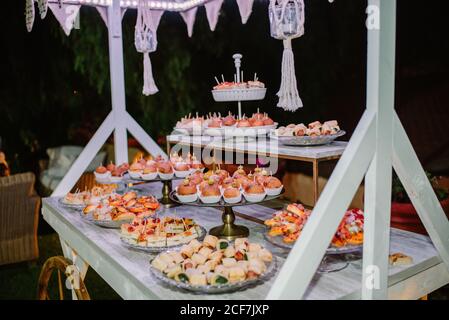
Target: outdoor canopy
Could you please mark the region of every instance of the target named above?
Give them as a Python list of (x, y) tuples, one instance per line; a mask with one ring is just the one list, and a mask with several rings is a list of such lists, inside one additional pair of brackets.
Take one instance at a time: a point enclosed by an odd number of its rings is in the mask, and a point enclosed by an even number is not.
[[(363, 247), (363, 271), (361, 299), (386, 299), (392, 291), (404, 290), (399, 283), (388, 283), (388, 269), (391, 174), (394, 167), (433, 242), (446, 266), (445, 274), (448, 275), (449, 259), (449, 223), (417, 157), (406, 133), (394, 109), (395, 52), (396, 22), (396, 0), (368, 0), (367, 15), (368, 48), (367, 65), (367, 94), (366, 109), (351, 138), (347, 147), (324, 189), (304, 230), (286, 260), (267, 297), (271, 299), (297, 299), (303, 296), (318, 266), (333, 235), (359, 184), (365, 177), (365, 237)], [(127, 162), (127, 128), (150, 154), (165, 154), (161, 149), (126, 111), (123, 61), (121, 20), (123, 8), (137, 7), (139, 1), (101, 0), (65, 1), (49, 1), (50, 4), (65, 5), (94, 5), (107, 12), (111, 82), (112, 110), (54, 192), (52, 196), (61, 196), (71, 189), (108, 137), (114, 130), (115, 156), (116, 163)], [(188, 0), (184, 1), (145, 1), (151, 8), (172, 11), (194, 10), (198, 6), (220, 0)], [(252, 0), (237, 0), (245, 23), (251, 10)], [(33, 0), (27, 0), (27, 26), (31, 26), (34, 15)], [(39, 7), (45, 7), (46, 0), (38, 0)]]

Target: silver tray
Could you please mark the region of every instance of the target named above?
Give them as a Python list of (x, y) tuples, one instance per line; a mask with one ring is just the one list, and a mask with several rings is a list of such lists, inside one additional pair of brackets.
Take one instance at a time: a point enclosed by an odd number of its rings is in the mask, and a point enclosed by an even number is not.
[(94, 224), (104, 228), (119, 229), (123, 223), (131, 223), (133, 219), (123, 220), (94, 220), (91, 214), (86, 215), (81, 211), (80, 210), (80, 214), (82, 218)]
[(73, 209), (80, 210), (84, 209), (86, 205), (87, 204), (69, 204), (65, 202), (64, 201), (64, 197), (61, 197), (58, 201), (62, 206)]
[[(171, 250), (179, 248), (185, 244), (188, 242), (185, 242), (170, 246), (166, 245), (167, 246), (142, 246), (135, 244), (134, 244), (127, 242), (126, 238), (122, 236), (120, 238), (123, 245), (131, 249), (138, 250), (150, 253), (158, 253), (164, 251)], [(207, 232), (205, 228), (201, 226), (197, 226), (197, 231), (200, 235), (196, 238), (198, 241), (202, 241), (207, 233)]]
[[(331, 246), (326, 249), (326, 254), (344, 254), (357, 252), (362, 250), (363, 249), (363, 245), (353, 246), (355, 245), (349, 245), (342, 247), (335, 247), (331, 245)], [(293, 248), (294, 244), (294, 243), (290, 244), (286, 243), (282, 240), (282, 236), (270, 236), (266, 231), (264, 234), (264, 239), (270, 243), (274, 245), (283, 249), (289, 250)]]
[(345, 130), (341, 130), (335, 134), (330, 135), (312, 136), (277, 136), (270, 131), (269, 137), (277, 140), (284, 145), (293, 146), (313, 146), (324, 145), (332, 143), (336, 139), (346, 134)]
[(242, 290), (249, 287), (258, 285), (262, 283), (271, 277), (275, 272), (277, 268), (277, 258), (273, 254), (273, 259), (269, 265), (268, 263), (267, 270), (261, 276), (256, 279), (247, 280), (240, 282), (217, 285), (195, 286), (168, 278), (164, 273), (154, 268), (151, 263), (154, 258), (150, 260), (150, 273), (157, 279), (171, 287), (185, 290), (197, 293), (214, 294), (218, 294), (228, 292), (232, 292)]

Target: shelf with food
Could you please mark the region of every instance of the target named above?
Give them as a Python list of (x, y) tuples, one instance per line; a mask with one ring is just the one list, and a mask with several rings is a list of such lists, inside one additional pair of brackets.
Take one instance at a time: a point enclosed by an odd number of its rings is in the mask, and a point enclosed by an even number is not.
[(270, 201), (280, 197), (284, 191), (282, 183), (279, 179), (268, 174), (266, 170), (260, 168), (256, 168), (255, 172), (247, 174), (241, 166), (232, 176), (225, 170), (219, 168), (216, 170), (210, 170), (204, 174), (199, 171), (195, 172), (189, 176), (174, 190), (170, 194), (170, 198), (177, 203), (186, 205), (202, 207), (218, 207), (223, 209), (222, 220), (224, 224), (213, 228), (208, 233), (221, 238), (225, 238), (229, 240), (248, 236), (249, 230), (245, 227), (234, 224), (235, 218), (233, 207), (238, 206), (243, 206)]
[(336, 139), (346, 134), (345, 130), (341, 130), (336, 119), (322, 123), (317, 121), (311, 123), (306, 126), (302, 123), (298, 124), (290, 124), (285, 127), (282, 126), (277, 129), (269, 131), (269, 137), (277, 140), (284, 145), (289, 146), (317, 146), (330, 144)]

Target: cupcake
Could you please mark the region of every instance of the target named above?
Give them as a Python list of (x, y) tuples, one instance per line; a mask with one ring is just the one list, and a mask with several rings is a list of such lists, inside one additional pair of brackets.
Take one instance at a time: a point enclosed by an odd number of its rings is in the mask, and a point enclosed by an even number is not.
[(219, 201), (221, 197), (221, 192), (217, 184), (212, 181), (208, 181), (207, 185), (204, 185), (201, 189), (200, 194), (200, 198), (202, 202), (208, 204), (215, 203), (219, 202)]
[(159, 177), (163, 180), (168, 180), (172, 179), (174, 175), (174, 171), (172, 166), (170, 162), (162, 161), (160, 162), (158, 162), (157, 169), (158, 169)]
[(129, 174), (132, 179), (139, 179), (143, 171), (144, 167), (140, 162), (135, 162), (130, 166), (129, 170)]
[(188, 164), (184, 162), (177, 162), (174, 166), (174, 172), (177, 178), (184, 178), (188, 176), (190, 172), (190, 168)]
[(196, 201), (198, 197), (196, 185), (189, 180), (190, 179), (185, 179), (177, 188), (177, 195), (178, 199), (182, 202), (192, 202)]
[(95, 177), (98, 179), (102, 180), (107, 179), (109, 178), (111, 174), (107, 169), (107, 168), (103, 166), (98, 166), (94, 172)]
[(250, 202), (257, 202), (261, 201), (265, 198), (266, 194), (265, 190), (263, 186), (256, 182), (252, 182), (252, 183), (247, 184), (244, 189), (245, 190), (244, 195), (245, 199)]
[(282, 183), (278, 178), (271, 176), (266, 178), (264, 184), (266, 193), (271, 196), (275, 196), (279, 195), (282, 191), (283, 187)]
[(240, 202), (242, 197), (241, 194), (240, 190), (237, 188), (231, 186), (227, 188), (226, 188), (223, 193), (223, 197), (225, 202), (233, 204), (236, 203)]

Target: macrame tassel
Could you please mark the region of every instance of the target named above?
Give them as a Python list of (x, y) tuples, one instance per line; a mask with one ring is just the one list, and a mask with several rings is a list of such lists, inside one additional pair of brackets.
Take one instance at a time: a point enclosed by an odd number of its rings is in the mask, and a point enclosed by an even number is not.
[(143, 94), (147, 96), (150, 95), (157, 93), (159, 91), (156, 85), (153, 77), (151, 61), (148, 52), (147, 52), (143, 54), (144, 58), (144, 79)]
[(279, 101), (277, 106), (282, 108), (287, 111), (295, 111), (299, 108), (303, 108), (303, 104), (299, 96), (297, 87), (297, 83), (295, 74), (294, 57), (293, 52), (291, 46), (291, 39), (287, 39), (283, 41), (284, 45), (284, 49), (282, 61), (281, 78), (281, 85), (278, 93)]

